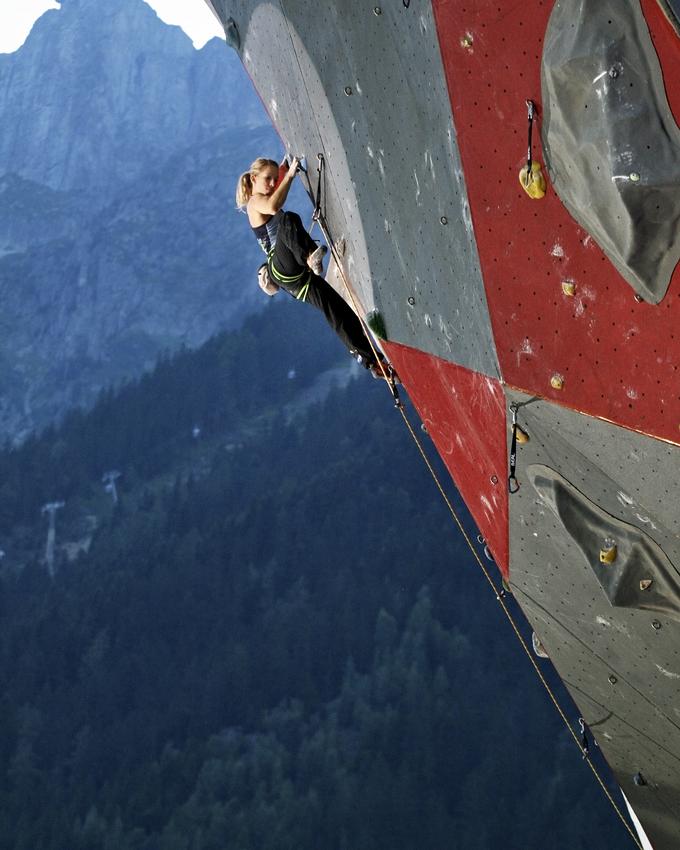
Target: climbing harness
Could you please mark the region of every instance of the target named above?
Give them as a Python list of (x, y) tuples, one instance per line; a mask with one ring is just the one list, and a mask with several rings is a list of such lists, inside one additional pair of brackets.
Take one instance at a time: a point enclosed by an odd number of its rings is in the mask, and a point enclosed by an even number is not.
[(275, 248), (268, 253), (267, 268), (274, 283), (288, 290), (296, 284), (301, 283), (300, 289), (294, 297), (298, 300), (305, 301), (308, 293), (311, 276), (311, 270), (307, 269), (296, 275), (290, 276), (283, 275), (276, 267), (273, 258)]

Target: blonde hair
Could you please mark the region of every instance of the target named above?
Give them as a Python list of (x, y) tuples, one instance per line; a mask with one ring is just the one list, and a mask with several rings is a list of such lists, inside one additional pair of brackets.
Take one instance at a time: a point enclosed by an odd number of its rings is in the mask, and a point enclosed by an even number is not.
[(236, 205), (240, 209), (246, 206), (252, 194), (252, 177), (257, 176), (264, 168), (273, 167), (278, 171), (279, 165), (274, 160), (260, 157), (255, 160), (251, 165), (248, 171), (242, 174), (238, 181), (236, 191)]

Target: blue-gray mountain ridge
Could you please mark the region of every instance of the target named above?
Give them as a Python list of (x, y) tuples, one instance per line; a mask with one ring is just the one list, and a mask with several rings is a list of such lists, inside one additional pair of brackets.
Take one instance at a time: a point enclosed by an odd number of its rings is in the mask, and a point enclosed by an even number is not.
[(260, 151), (277, 153), (281, 147), (236, 55), (217, 38), (197, 52), (181, 29), (163, 24), (143, 0), (120, 0), (112, 5), (89, 0), (64, 0), (61, 7), (40, 17), (22, 48), (0, 59), (0, 316), (0, 437), (16, 441), (35, 428), (57, 419), (72, 405), (89, 405), (103, 387), (149, 369), (162, 351), (200, 344), (219, 329), (234, 325), (263, 303), (253, 279), (258, 249), (234, 210), (233, 191), (237, 176)]

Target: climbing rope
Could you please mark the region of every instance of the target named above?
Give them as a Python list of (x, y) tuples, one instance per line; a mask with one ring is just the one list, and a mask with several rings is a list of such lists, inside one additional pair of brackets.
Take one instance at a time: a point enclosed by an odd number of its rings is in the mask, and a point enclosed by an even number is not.
[[(511, 612), (506, 601), (507, 595), (503, 589), (499, 591), (487, 567), (481, 559), (455, 508), (451, 502), (418, 436), (409, 419), (405, 408), (400, 399), (393, 370), (385, 364), (376, 347), (340, 261), (340, 257), (321, 206), (321, 184), (324, 165), (323, 154), (318, 154), (318, 179), (316, 197), (313, 191), (308, 173), (304, 170), (307, 180), (307, 192), (315, 209), (314, 222), (318, 222), (349, 296), (354, 311), (361, 322), (375, 358), (379, 365), (397, 408), (449, 512), (501, 607), (510, 625), (535, 672), (567, 729), (575, 742), (612, 807), (627, 830), (638, 849), (643, 850), (636, 834), (608, 789), (596, 766), (590, 758), (584, 723), (581, 727), (581, 739), (574, 729), (552, 688), (540, 669)], [(516, 437), (518, 428), (516, 416), (520, 404), (513, 406), (513, 444), (510, 455), (516, 455)], [(516, 481), (515, 475), (516, 458), (515, 465), (511, 465), (510, 479)], [(529, 158), (531, 150), (531, 123), (529, 133)]]
[(312, 226), (318, 222), (321, 231), (328, 246), (351, 302), (354, 311), (362, 325), (373, 355), (392, 394), (395, 407), (401, 408), (402, 406), (396, 384), (396, 377), (393, 370), (386, 363), (381, 352), (377, 349), (369, 329), (363, 318), (363, 312), (358, 304), (341, 263), (341, 257), (329, 228), (325, 213), (321, 208), (321, 187), (324, 176), (324, 158), (322, 153), (317, 154), (318, 162), (318, 179), (316, 196), (312, 188), (308, 172), (305, 169), (302, 173), (306, 176), (307, 184), (307, 193), (314, 206), (314, 210)]
[(486, 566), (482, 561), (460, 519), (410, 422), (402, 405), (399, 409), (406, 425), (440, 494), (459, 530), (493, 592), (530, 663), (567, 729), (575, 742), (612, 807), (627, 830), (636, 846), (641, 850), (643, 849), (635, 832), (614, 799), (601, 776), (597, 767), (590, 758), (587, 740), (583, 725), (581, 740), (573, 728), (555, 693), (541, 671), (506, 602), (506, 593), (498, 590)]

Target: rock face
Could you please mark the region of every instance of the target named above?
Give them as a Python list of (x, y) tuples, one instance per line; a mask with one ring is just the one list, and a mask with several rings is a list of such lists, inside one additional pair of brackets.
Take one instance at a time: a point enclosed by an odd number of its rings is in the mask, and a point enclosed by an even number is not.
[(114, 190), (121, 184), (135, 179), (183, 148), (208, 141), (220, 130), (261, 126), (266, 118), (236, 55), (215, 38), (198, 52), (181, 29), (163, 24), (143, 0), (118, 0), (114, 3), (102, 3), (95, 0), (64, 0), (61, 9), (47, 12), (36, 23), (25, 45), (17, 53), (0, 56), (0, 109), (4, 130), (0, 139), (0, 173), (11, 171), (59, 190), (78, 189), (94, 193)]
[(90, 404), (102, 387), (151, 367), (162, 350), (198, 345), (217, 330), (235, 324), (262, 303), (253, 275), (259, 259), (257, 245), (234, 210), (233, 193), (237, 177), (260, 152), (280, 153), (280, 146), (236, 56), (218, 39), (197, 52), (181, 29), (164, 25), (142, 0), (119, 0), (113, 5), (91, 0), (64, 0), (62, 8), (43, 15), (18, 53), (0, 56), (0, 304), (0, 437), (14, 440), (57, 417), (73, 404)]

